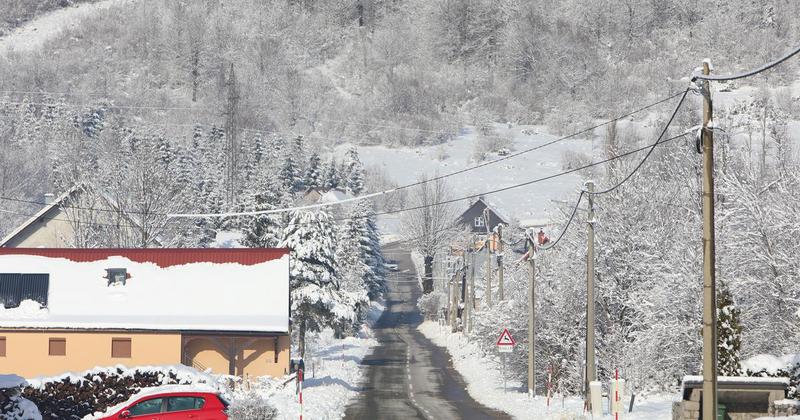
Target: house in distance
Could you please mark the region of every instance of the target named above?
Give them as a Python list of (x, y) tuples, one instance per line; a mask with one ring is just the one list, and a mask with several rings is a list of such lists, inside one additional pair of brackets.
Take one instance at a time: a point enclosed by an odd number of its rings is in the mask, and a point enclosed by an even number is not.
[(458, 217), (457, 223), (462, 226), (470, 232), (480, 235), (485, 235), (487, 232), (487, 225), (489, 232), (500, 224), (509, 225), (509, 219), (504, 216), (494, 207), (489, 204), (483, 196), (480, 196), (475, 202), (471, 204), (469, 208)]
[(49, 249), (0, 248), (0, 372), (13, 372), (26, 378), (121, 364), (128, 366), (182, 364), (223, 374), (260, 376), (264, 375), (279, 376), (287, 372), (290, 358), (289, 315), (289, 257), (287, 249)]

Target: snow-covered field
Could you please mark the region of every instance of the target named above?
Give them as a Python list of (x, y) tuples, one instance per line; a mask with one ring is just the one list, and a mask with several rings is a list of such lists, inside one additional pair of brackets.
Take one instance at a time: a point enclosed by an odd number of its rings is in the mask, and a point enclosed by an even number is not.
[[(545, 397), (539, 396), (535, 399), (529, 398), (523, 390), (525, 385), (517, 381), (509, 380), (507, 389), (504, 393), (501, 365), (496, 361), (481, 357), (480, 350), (459, 333), (452, 334), (445, 328), (434, 322), (428, 321), (419, 326), (419, 330), (437, 345), (447, 348), (452, 357), (453, 364), (467, 383), (469, 394), (479, 402), (489, 407), (506, 412), (516, 418), (527, 419), (534, 413), (534, 418), (559, 420), (591, 418), (583, 410), (583, 399), (573, 397), (563, 398), (559, 396), (552, 399), (549, 408)], [(678, 399), (678, 395), (661, 395), (644, 398), (637, 396), (633, 412), (625, 414), (625, 420), (647, 420), (670, 419), (673, 398)], [(603, 418), (613, 418), (607, 415)], [(625, 402), (630, 396), (626, 395)]]

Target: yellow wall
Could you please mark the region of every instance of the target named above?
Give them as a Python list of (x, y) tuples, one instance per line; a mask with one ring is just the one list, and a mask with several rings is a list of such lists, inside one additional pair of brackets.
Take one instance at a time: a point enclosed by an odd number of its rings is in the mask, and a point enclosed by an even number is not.
[[(174, 333), (163, 333), (129, 334), (102, 332), (65, 332), (9, 331), (0, 331), (0, 337), (6, 337), (6, 357), (0, 357), (0, 373), (13, 373), (27, 378), (44, 375), (49, 376), (56, 375), (66, 372), (82, 371), (99, 366), (111, 366), (119, 364), (128, 366), (149, 365), (178, 364), (181, 360), (181, 335)], [(111, 358), (111, 342), (112, 338), (131, 338), (131, 358)], [(66, 356), (52, 356), (48, 354), (49, 338), (66, 338)]]
[[(280, 336), (278, 340), (278, 363), (275, 362), (275, 337), (263, 337), (257, 338), (241, 337), (233, 338), (235, 344), (240, 350), (237, 356), (236, 369), (236, 375), (263, 376), (267, 375), (277, 377), (288, 373), (290, 340), (288, 336)], [(190, 337), (186, 347), (187, 363), (199, 369), (210, 368), (213, 372), (225, 374), (229, 373), (229, 364), (227, 356), (228, 346), (231, 339), (224, 337)]]
[[(183, 359), (182, 342), (186, 343), (185, 353), (187, 364), (200, 369), (211, 368), (214, 373), (229, 374), (226, 344), (233, 340), (241, 349), (237, 357), (236, 374), (242, 376), (280, 376), (287, 372), (290, 358), (290, 338), (286, 336), (278, 337), (278, 364), (274, 358), (275, 337), (239, 337), (233, 338), (216, 336), (182, 337), (180, 333), (140, 333), (132, 334), (108, 332), (66, 332), (11, 330), (0, 330), (0, 337), (6, 338), (6, 357), (0, 357), (0, 373), (12, 373), (28, 378), (39, 376), (52, 376), (68, 372), (79, 372), (99, 366), (113, 366), (119, 364), (129, 366), (179, 364)], [(131, 358), (111, 358), (111, 338), (131, 338)], [(66, 338), (66, 356), (49, 356), (49, 338)]]

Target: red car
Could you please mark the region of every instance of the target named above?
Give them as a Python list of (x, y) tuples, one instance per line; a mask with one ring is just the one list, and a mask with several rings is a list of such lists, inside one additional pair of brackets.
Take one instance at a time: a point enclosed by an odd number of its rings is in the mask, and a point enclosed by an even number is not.
[(121, 408), (116, 406), (110, 414), (100, 418), (106, 420), (127, 419), (158, 420), (182, 420), (186, 419), (197, 420), (229, 420), (225, 410), (229, 404), (219, 393), (209, 392), (174, 391), (165, 392), (149, 393), (125, 404)]

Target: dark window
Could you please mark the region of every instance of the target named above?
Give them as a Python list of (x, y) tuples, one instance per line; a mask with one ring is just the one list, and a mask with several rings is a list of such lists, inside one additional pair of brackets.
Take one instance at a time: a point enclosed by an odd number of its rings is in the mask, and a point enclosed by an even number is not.
[(131, 338), (112, 338), (111, 355), (112, 358), (131, 358)]
[(129, 410), (132, 416), (160, 413), (162, 408), (164, 398), (156, 398), (154, 399), (146, 400), (139, 403), (131, 407)]
[(170, 397), (167, 401), (167, 412), (180, 411), (192, 410), (196, 410), (202, 408), (204, 404), (204, 399), (197, 397)]
[(4, 337), (0, 337), (0, 357), (6, 357), (6, 338)]
[(6, 308), (17, 308), (23, 300), (33, 300), (39, 303), (44, 307), (47, 307), (48, 300), (49, 274), (31, 274), (9, 273), (0, 273), (0, 304)]
[(66, 338), (49, 338), (49, 356), (66, 356)]
[(126, 281), (129, 277), (125, 268), (110, 268), (106, 269), (107, 273), (106, 278), (109, 286), (113, 284), (120, 284), (125, 285)]

